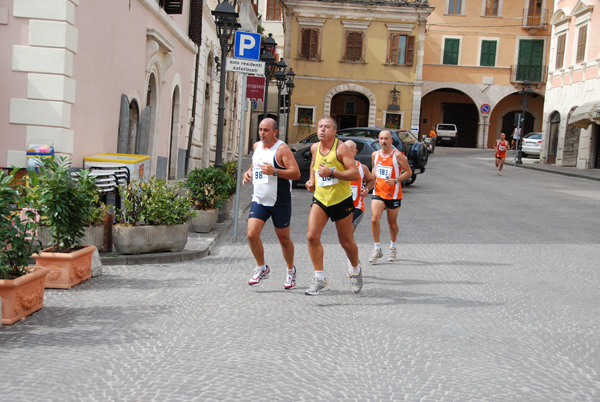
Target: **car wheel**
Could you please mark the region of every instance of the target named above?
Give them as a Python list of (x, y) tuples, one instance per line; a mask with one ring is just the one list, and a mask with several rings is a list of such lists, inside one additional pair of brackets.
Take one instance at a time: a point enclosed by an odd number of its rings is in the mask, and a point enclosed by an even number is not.
[(415, 173), (405, 182), (405, 186), (409, 186), (415, 182), (417, 177), (417, 174)]

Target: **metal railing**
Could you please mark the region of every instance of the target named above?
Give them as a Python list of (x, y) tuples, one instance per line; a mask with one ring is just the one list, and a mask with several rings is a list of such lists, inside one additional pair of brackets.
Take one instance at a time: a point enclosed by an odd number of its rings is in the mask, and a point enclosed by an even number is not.
[(533, 11), (528, 10), (530, 9), (523, 9), (523, 15), (522, 28), (538, 28), (543, 27), (548, 25), (549, 17), (547, 9), (540, 9)]
[(548, 70), (547, 66), (543, 65), (511, 65), (511, 82), (516, 83), (522, 82), (527, 80), (532, 83), (545, 83), (547, 79), (547, 74)]

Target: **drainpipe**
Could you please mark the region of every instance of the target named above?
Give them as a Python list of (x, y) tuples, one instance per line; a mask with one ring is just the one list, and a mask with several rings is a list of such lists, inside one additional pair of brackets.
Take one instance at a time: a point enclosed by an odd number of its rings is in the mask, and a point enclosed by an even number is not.
[(200, 50), (198, 46), (195, 61), (195, 71), (193, 95), (192, 114), (190, 124), (190, 128), (188, 138), (187, 151), (186, 153), (184, 175), (187, 177), (189, 166), (189, 162), (191, 150), (193, 134), (195, 126), (196, 106), (197, 96), (198, 80), (199, 56)]

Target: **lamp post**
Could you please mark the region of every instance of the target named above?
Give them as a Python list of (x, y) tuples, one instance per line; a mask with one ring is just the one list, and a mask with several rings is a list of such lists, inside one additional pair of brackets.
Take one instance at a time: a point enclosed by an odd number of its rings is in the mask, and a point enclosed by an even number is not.
[(289, 123), (289, 119), (291, 103), (291, 97), (293, 90), (295, 86), (294, 81), (295, 74), (291, 68), (287, 73), (288, 80), (286, 82), (287, 93), (286, 100), (286, 120), (285, 141), (286, 145), (289, 139), (288, 135)]
[(217, 29), (217, 35), (220, 41), (221, 53), (220, 86), (219, 96), (218, 115), (217, 142), (216, 146), (215, 163), (216, 168), (222, 168), (222, 154), (223, 140), (225, 88), (226, 71), (225, 70), (227, 54), (231, 47), (229, 41), (233, 33), (240, 25), (237, 20), (239, 14), (235, 11), (235, 7), (237, 0), (233, 0), (233, 5), (227, 0), (222, 0), (212, 12), (213, 17), (214, 16)]
[[(272, 77), (275, 72), (274, 66), (275, 62), (274, 52), (277, 45), (276, 41), (272, 38), (272, 33), (268, 33), (268, 38), (262, 41), (260, 60), (265, 62), (265, 85), (264, 102), (263, 119), (267, 117), (268, 101), (268, 94), (269, 84)], [(258, 133), (257, 134), (257, 140), (259, 140)]]
[(521, 149), (523, 136), (524, 135), (525, 111), (529, 101), (529, 96), (533, 96), (533, 91), (530, 86), (530, 82), (526, 79), (522, 83), (522, 90), (517, 93), (523, 97), (521, 101), (522, 111), (522, 116), (520, 120), (518, 125), (520, 133), (517, 141), (517, 145), (516, 158), (515, 165), (522, 164), (522, 153)]
[(276, 63), (277, 71), (274, 75), (275, 79), (276, 79), (276, 83), (278, 90), (277, 114), (277, 121), (278, 125), (280, 124), (281, 106), (281, 95), (282, 91), (285, 86), (287, 79), (286, 74), (287, 64), (282, 60)]

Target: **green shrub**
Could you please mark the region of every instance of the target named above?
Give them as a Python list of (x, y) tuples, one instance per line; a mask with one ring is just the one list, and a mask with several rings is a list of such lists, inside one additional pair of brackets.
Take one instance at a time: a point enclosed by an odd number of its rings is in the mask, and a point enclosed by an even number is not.
[(199, 168), (193, 170), (188, 174), (186, 186), (190, 191), (190, 195), (195, 208), (204, 210), (217, 208), (221, 206), (230, 196), (232, 186), (235, 192), (235, 185), (229, 175), (223, 170), (212, 167), (199, 169)]
[(40, 246), (33, 239), (33, 234), (37, 229), (37, 225), (34, 211), (30, 211), (26, 213), (25, 219), (21, 219), (21, 216), (17, 206), (20, 200), (20, 193), (21, 185), (17, 184), (15, 178), (17, 169), (15, 169), (9, 174), (0, 171), (0, 279), (13, 279), (27, 274), (27, 269), (31, 255), (39, 252)]
[(236, 190), (237, 174), (237, 161), (228, 161), (224, 163), (223, 164), (223, 170), (228, 174), (231, 179), (230, 187), (228, 192), (230, 197), (235, 194)]
[(193, 215), (192, 206), (192, 202), (187, 195), (179, 195), (182, 189), (182, 183), (178, 182), (171, 186), (164, 180), (158, 179), (154, 176), (145, 181), (132, 181), (128, 186), (120, 186), (119, 190), (121, 195), (123, 208), (117, 209), (117, 220), (121, 223), (132, 225), (173, 225), (186, 223)]

